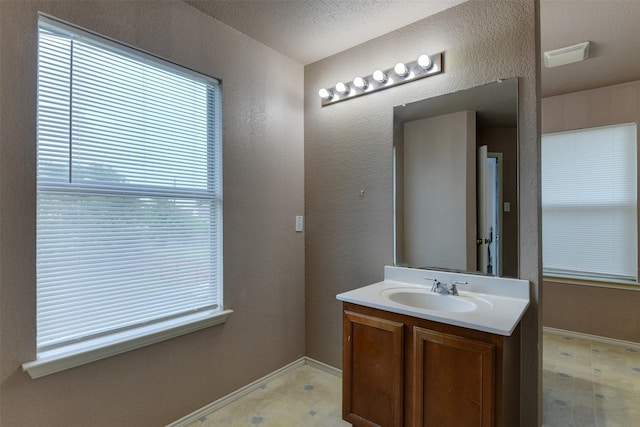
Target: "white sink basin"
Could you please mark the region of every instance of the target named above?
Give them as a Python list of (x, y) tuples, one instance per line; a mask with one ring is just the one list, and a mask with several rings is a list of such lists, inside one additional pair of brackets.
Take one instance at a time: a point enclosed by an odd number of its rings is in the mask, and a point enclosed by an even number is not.
[(483, 299), (460, 295), (456, 296), (450, 295), (444, 295), (432, 292), (428, 289), (404, 288), (394, 288), (390, 289), (385, 289), (380, 292), (381, 296), (395, 303), (415, 308), (434, 311), (447, 312), (468, 312), (477, 310), (480, 308), (484, 309), (491, 308), (491, 303)]
[[(407, 268), (403, 267), (385, 266), (385, 280), (338, 294), (337, 299), (345, 303), (358, 305), (437, 322), (508, 336), (513, 333), (529, 304), (530, 282), (523, 280), (436, 270)], [(459, 295), (443, 295), (431, 292), (431, 284), (435, 276), (441, 283), (467, 282), (463, 289), (459, 289)]]

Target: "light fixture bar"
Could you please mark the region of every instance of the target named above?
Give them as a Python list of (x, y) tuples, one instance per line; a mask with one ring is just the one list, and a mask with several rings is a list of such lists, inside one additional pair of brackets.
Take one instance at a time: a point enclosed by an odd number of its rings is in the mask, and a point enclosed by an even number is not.
[[(395, 66), (385, 70), (380, 69), (365, 77), (359, 76), (348, 82), (340, 82), (335, 86), (329, 86), (320, 90), (321, 106), (325, 106), (371, 93), (434, 75), (439, 74), (443, 72), (443, 52), (432, 55), (422, 55), (417, 59), (411, 62), (405, 63), (399, 63)], [(406, 66), (406, 70), (402, 67), (400, 65)], [(321, 96), (330, 94), (332, 96)]]

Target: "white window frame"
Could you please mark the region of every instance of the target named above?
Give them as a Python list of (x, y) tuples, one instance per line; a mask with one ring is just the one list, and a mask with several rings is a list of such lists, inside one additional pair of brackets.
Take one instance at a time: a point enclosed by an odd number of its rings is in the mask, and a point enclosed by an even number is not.
[[(105, 334), (99, 334), (77, 342), (69, 342), (62, 345), (37, 350), (37, 360), (22, 364), (23, 368), (32, 378), (36, 378), (165, 340), (188, 333), (225, 322), (232, 310), (224, 309), (222, 295), (223, 290), (222, 253), (222, 196), (221, 125), (220, 102), (221, 97), (218, 93), (215, 109), (217, 128), (211, 148), (216, 152), (216, 162), (211, 173), (215, 173), (217, 185), (216, 192), (219, 202), (215, 203), (218, 219), (212, 226), (216, 228), (217, 239), (214, 244), (214, 249), (217, 253), (216, 275), (218, 284), (219, 304), (208, 309), (188, 312), (156, 321), (140, 323), (132, 327)], [(179, 66), (149, 54), (104, 38), (100, 36), (61, 22), (53, 18), (40, 15), (40, 26), (52, 28), (70, 33), (75, 38), (88, 41), (92, 44), (118, 51), (118, 53), (141, 59), (154, 65), (158, 65), (173, 72), (201, 81), (215, 82), (218, 87), (220, 81)], [(157, 190), (152, 190), (149, 196), (158, 196)], [(113, 188), (108, 190), (127, 191), (122, 189)], [(82, 191), (76, 188), (71, 191)]]

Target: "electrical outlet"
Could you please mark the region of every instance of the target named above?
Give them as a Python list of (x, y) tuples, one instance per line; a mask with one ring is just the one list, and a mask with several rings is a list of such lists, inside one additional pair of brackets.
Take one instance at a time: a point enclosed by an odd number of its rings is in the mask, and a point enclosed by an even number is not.
[(295, 219), (295, 231), (298, 232), (302, 232), (303, 230), (303, 216), (296, 216)]

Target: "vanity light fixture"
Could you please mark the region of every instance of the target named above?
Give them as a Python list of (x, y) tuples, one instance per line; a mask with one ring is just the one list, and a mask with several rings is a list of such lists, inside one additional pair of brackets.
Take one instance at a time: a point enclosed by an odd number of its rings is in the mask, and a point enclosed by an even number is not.
[(397, 75), (401, 77), (405, 77), (409, 75), (409, 70), (405, 64), (400, 62), (395, 65), (394, 70), (394, 71)]
[(349, 95), (349, 94), (351, 91), (348, 85), (342, 82), (338, 82), (335, 86), (335, 90), (341, 95)]
[(367, 89), (369, 85), (368, 81), (367, 80), (362, 78), (363, 77), (355, 77), (353, 81), (353, 85), (357, 88), (363, 91)]
[(320, 98), (326, 101), (328, 101), (332, 99), (333, 98), (333, 94), (331, 90), (325, 88), (321, 88), (319, 91), (319, 94)]
[(321, 101), (321, 105), (324, 106), (345, 100), (364, 95), (423, 78), (438, 74), (443, 72), (443, 52), (432, 55), (421, 55), (415, 60), (411, 62), (398, 62), (393, 68), (387, 69), (377, 69), (369, 76), (358, 76), (354, 78), (352, 82), (347, 83), (341, 82), (336, 83), (333, 89), (320, 89), (319, 94)]
[(387, 75), (381, 70), (378, 69), (373, 72), (372, 76), (375, 81), (382, 85), (386, 83), (388, 79)]
[(428, 55), (420, 55), (417, 61), (419, 66), (424, 70), (430, 70), (433, 65), (433, 63), (431, 59)]

